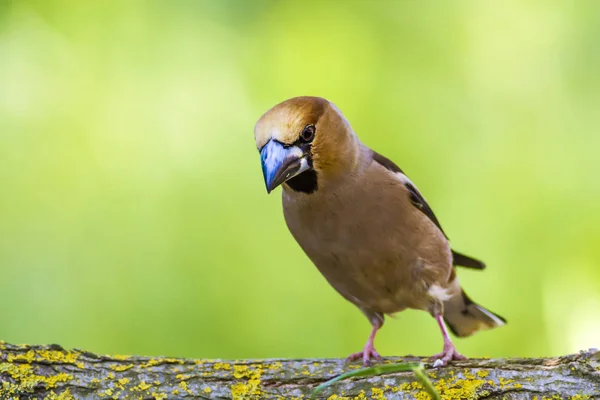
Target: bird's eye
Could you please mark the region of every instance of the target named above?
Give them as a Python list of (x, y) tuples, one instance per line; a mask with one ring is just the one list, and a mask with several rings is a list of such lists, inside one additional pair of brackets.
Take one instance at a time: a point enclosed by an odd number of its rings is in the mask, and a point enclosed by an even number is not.
[(315, 126), (311, 124), (308, 124), (303, 130), (300, 136), (301, 140), (308, 143), (314, 139), (314, 137), (316, 130)]

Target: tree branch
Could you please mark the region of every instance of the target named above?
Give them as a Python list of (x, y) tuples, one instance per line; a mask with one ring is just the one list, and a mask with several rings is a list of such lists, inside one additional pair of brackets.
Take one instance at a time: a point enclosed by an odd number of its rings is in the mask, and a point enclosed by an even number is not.
[[(135, 356), (102, 356), (79, 350), (66, 351), (58, 345), (42, 346), (16, 346), (0, 342), (0, 398), (50, 399), (95, 398), (114, 399), (272, 399), (309, 398), (313, 387), (350, 369), (361, 368), (358, 364), (346, 365), (339, 359), (293, 360), (278, 359), (229, 361), (139, 357)], [(583, 399), (600, 398), (600, 350), (592, 350), (557, 358), (523, 359), (473, 359), (440, 369), (427, 368), (427, 373), (444, 399)], [(318, 395), (318, 399), (427, 399), (428, 397), (411, 373), (397, 373), (388, 375), (339, 382)], [(389, 358), (384, 362), (403, 362), (426, 361), (410, 357), (406, 358)]]

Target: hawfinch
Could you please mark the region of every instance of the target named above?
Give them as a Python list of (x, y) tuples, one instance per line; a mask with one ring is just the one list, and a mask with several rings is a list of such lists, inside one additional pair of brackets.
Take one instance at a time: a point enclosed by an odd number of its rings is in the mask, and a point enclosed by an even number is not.
[(408, 308), (427, 311), (436, 319), (444, 339), (443, 352), (433, 356), (435, 366), (446, 365), (449, 361), (466, 359), (456, 349), (448, 333), (446, 326), (458, 337), (468, 336), (478, 331), (505, 325), (505, 319), (471, 301), (459, 284), (454, 265), (482, 269), (486, 266), (481, 262), (452, 250), (440, 223), (416, 186), (393, 162), (363, 144), (341, 112), (333, 103), (319, 97), (295, 97), (274, 106), (260, 118), (255, 127), (255, 140), (260, 156), (267, 193), (281, 185), (284, 217), (290, 232), (310, 259), (335, 290), (364, 313), (373, 327), (363, 351), (350, 355), (349, 360), (361, 358), (367, 366), (372, 358), (381, 358), (374, 347), (374, 338), (384, 321), (384, 315), (397, 313)]

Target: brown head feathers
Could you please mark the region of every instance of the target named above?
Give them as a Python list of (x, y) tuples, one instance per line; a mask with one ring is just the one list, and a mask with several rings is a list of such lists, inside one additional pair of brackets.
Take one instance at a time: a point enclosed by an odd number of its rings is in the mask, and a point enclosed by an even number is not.
[(271, 139), (285, 146), (290, 146), (298, 143), (305, 128), (311, 125), (315, 128), (314, 138), (310, 144), (310, 161), (312, 169), (316, 172), (320, 184), (326, 184), (335, 183), (336, 179), (341, 179), (355, 168), (360, 150), (360, 144), (350, 125), (336, 106), (327, 100), (319, 97), (302, 96), (289, 99), (272, 107), (260, 118), (255, 127), (255, 134), (256, 146), (260, 151)]

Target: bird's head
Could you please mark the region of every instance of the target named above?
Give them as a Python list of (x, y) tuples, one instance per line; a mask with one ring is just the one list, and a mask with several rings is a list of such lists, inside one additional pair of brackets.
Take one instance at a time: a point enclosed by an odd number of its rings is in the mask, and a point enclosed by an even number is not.
[(268, 193), (283, 183), (291, 189), (298, 192), (311, 193), (332, 182), (349, 171), (356, 162), (358, 155), (358, 140), (349, 124), (336, 106), (323, 98), (306, 96), (289, 99), (268, 110), (257, 122), (254, 133), (257, 147), (260, 153), (265, 183)]

